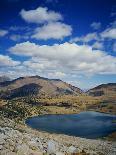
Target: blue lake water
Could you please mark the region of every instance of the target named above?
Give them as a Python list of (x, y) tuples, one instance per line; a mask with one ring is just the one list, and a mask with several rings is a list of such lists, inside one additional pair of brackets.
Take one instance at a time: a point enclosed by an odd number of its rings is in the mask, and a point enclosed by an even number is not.
[(87, 111), (89, 112), (82, 112), (78, 114), (63, 114), (59, 115), (55, 114), (51, 115), (42, 115), (30, 118), (29, 117), (26, 121), (26, 124), (35, 129), (43, 131), (46, 131), (50, 133), (57, 133), (64, 134), (81, 137), (93, 139), (96, 138), (104, 137), (113, 132), (116, 131), (116, 123), (113, 123), (114, 120), (116, 120), (116, 115), (111, 115), (97, 112), (93, 112)]

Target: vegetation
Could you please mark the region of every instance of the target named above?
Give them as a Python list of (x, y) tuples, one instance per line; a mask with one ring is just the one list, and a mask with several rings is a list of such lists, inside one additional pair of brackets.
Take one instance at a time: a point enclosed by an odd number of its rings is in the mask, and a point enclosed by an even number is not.
[[(5, 105), (4, 103), (1, 107), (0, 105), (0, 115), (11, 119), (15, 119), (17, 121), (21, 121), (30, 116), (35, 115), (39, 115), (41, 113), (42, 107), (40, 106), (33, 106), (33, 105), (22, 102), (17, 101), (17, 102), (14, 100), (9, 100), (8, 102), (7, 100)], [(2, 101), (3, 104), (3, 102), (5, 103), (5, 101)]]
[(20, 98), (16, 98), (11, 100), (0, 100), (0, 114), (7, 118), (14, 119), (18, 121), (24, 120), (25, 118), (44, 113), (52, 113), (56, 114), (56, 113), (60, 114), (67, 113), (78, 113), (78, 112), (86, 110), (88, 106), (99, 103), (99, 99), (84, 95), (82, 96), (73, 96), (69, 95), (71, 96), (63, 96), (52, 98), (53, 97), (45, 98), (36, 98), (33, 96), (24, 97)]

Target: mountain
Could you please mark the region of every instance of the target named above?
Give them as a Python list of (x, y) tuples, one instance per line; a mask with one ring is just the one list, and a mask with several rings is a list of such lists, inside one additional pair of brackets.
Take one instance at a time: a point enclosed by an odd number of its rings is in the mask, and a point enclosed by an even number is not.
[(38, 97), (43, 96), (50, 96), (48, 97), (63, 95), (78, 95), (82, 93), (82, 91), (78, 88), (67, 83), (62, 81), (63, 80), (55, 79), (50, 79), (38, 76), (32, 76), (28, 77), (21, 77), (14, 80), (10, 81), (1, 82), (0, 85), (0, 98), (4, 98), (11, 99), (17, 97), (34, 96)]
[(87, 93), (92, 96), (105, 96), (116, 95), (116, 83), (109, 83), (107, 84), (102, 84), (94, 88), (90, 89)]
[(10, 78), (6, 76), (0, 76), (0, 82), (10, 81)]

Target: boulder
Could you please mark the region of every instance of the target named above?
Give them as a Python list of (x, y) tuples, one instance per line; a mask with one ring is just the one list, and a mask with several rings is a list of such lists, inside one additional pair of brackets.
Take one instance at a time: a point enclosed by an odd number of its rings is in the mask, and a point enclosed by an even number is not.
[(28, 155), (29, 151), (29, 146), (25, 144), (20, 144), (22, 145), (18, 145), (16, 149), (17, 153), (17, 155)]
[(50, 140), (48, 141), (47, 152), (49, 154), (53, 154), (54, 153), (55, 154), (58, 150), (58, 143), (52, 140)]
[(70, 146), (67, 151), (69, 153), (79, 153), (81, 151), (79, 149), (74, 147), (75, 146)]
[(65, 155), (65, 153), (61, 152), (56, 152), (56, 155)]

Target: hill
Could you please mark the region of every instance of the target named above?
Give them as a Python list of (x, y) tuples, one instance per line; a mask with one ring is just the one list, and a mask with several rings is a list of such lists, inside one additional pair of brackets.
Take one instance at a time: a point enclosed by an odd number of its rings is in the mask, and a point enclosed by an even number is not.
[(34, 96), (39, 97), (49, 97), (67, 95), (77, 95), (82, 94), (82, 90), (63, 81), (58, 79), (51, 79), (45, 78), (38, 76), (32, 76), (28, 77), (21, 77), (14, 80), (10, 81), (1, 82), (0, 85), (0, 98), (6, 99), (10, 99), (18, 97)]
[(116, 95), (116, 83), (110, 83), (106, 84), (102, 84), (89, 90), (87, 93), (90, 95), (95, 96), (108, 96), (106, 95), (110, 96), (108, 95), (114, 95), (112, 94)]
[(96, 87), (91, 89), (87, 92), (90, 96), (99, 98), (100, 102), (100, 104), (89, 105), (91, 106), (88, 108), (92, 109), (97, 110), (101, 112), (116, 114), (116, 83), (109, 83), (107, 84), (102, 84)]

